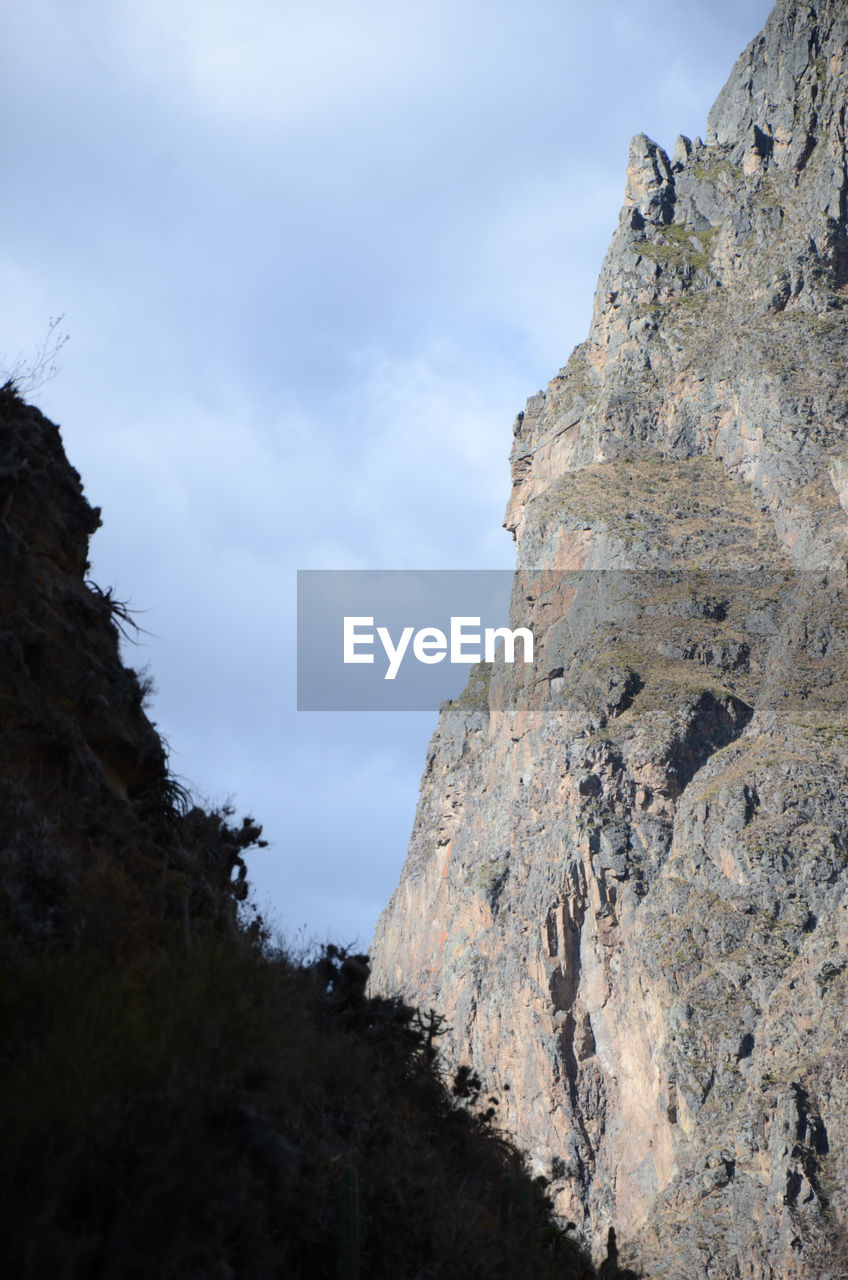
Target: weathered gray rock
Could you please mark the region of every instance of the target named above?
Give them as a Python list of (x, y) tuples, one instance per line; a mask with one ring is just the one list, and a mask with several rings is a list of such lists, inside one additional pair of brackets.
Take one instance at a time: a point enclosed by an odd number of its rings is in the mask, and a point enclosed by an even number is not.
[(845, 108), (848, 85), (848, 12), (843, 4), (780, 0), (762, 33), (741, 56), (709, 117), (706, 141), (679, 138), (671, 158), (642, 133), (633, 139), (622, 215), (601, 272), (588, 339), (515, 421), (508, 525), (518, 545), (513, 624), (533, 626), (538, 656), (531, 675), (496, 665), (475, 671), (463, 696), (444, 707), (430, 748), (407, 865), (373, 944), (375, 984), (448, 1014), (452, 1056), (472, 1063), (502, 1099), (501, 1118), (552, 1182), (559, 1206), (603, 1252), (609, 1225), (655, 1278), (840, 1276), (848, 1245), (848, 628), (848, 387), (845, 370), (848, 251)]

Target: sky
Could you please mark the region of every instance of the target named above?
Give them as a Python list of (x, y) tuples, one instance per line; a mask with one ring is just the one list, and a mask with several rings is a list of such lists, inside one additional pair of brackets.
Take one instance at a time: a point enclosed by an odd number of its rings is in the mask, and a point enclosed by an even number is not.
[(510, 569), (515, 553), (501, 524), (508, 495), (511, 422), (528, 397), (547, 384), (587, 333), (596, 279), (622, 203), (629, 138), (643, 130), (670, 151), (678, 134), (704, 135), (707, 111), (743, 47), (760, 29), (771, 7), (765, 0), (521, 0), (128, 0), (32, 0), (7, 9), (0, 55), (0, 108), (5, 125), (3, 198), (0, 207), (0, 372), (34, 363), (53, 317), (70, 340), (55, 354), (59, 372), (30, 397), (61, 427), (66, 450), (105, 522), (92, 543), (92, 577), (134, 608), (145, 633), (124, 651), (129, 666), (149, 669), (157, 686), (150, 713), (168, 743), (172, 770), (205, 802), (255, 816), (271, 844), (248, 863), (257, 905), (291, 940), (366, 945), (401, 872), (435, 713), (296, 711), (295, 586), (297, 569)]

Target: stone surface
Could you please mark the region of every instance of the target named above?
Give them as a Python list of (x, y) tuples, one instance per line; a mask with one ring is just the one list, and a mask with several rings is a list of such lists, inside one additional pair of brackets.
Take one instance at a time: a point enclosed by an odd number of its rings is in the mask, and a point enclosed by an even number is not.
[(0, 388), (0, 738), (0, 950), (6, 959), (20, 947), (80, 946), (92, 935), (132, 952), (144, 921), (225, 920), (235, 929), (237, 903), (246, 893), (243, 850), (259, 832), (250, 822), (233, 831), (219, 814), (191, 806), (188, 794), (169, 773), (166, 748), (145, 710), (145, 682), (121, 660), (120, 632), (132, 638), (134, 624), (126, 606), (87, 577), (89, 536), (99, 527), (99, 511), (86, 501), (78, 475), (65, 456), (58, 428), (7, 385)]
[(848, 664), (846, 556), (848, 549), (848, 388), (845, 371), (848, 252), (845, 108), (848, 85), (848, 12), (842, 4), (779, 1), (764, 30), (740, 57), (708, 118), (706, 140), (679, 138), (671, 156), (642, 133), (632, 143), (621, 219), (601, 271), (590, 333), (545, 391), (531, 398), (515, 423), (507, 523), (518, 548), (512, 625), (532, 625), (538, 644), (532, 676), (496, 665), (475, 669), (463, 696), (444, 706), (427, 758), (413, 836), (399, 886), (379, 922), (373, 948), (375, 985), (448, 1015), (452, 1058), (472, 1063), (500, 1099), (499, 1117), (552, 1182), (558, 1205), (602, 1254), (609, 1225), (651, 1276), (683, 1280), (845, 1275), (848, 1166)]

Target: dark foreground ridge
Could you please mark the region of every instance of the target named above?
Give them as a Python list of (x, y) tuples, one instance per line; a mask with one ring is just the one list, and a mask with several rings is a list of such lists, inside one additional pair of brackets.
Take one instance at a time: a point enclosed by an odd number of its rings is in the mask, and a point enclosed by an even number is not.
[[(0, 391), (0, 872), (0, 1236), (5, 1273), (19, 1280), (283, 1280), (384, 1280), (595, 1277), (587, 1257), (552, 1217), (542, 1180), (530, 1178), (522, 1153), (496, 1129), (496, 1102), (479, 1097), (478, 1081), (467, 1070), (446, 1081), (436, 1051), (442, 1020), (393, 1000), (366, 998), (367, 959), (330, 947), (308, 964), (273, 947), (259, 919), (246, 925), (238, 910), (247, 893), (243, 853), (261, 840), (256, 823), (196, 807), (170, 774), (162, 741), (144, 712), (144, 683), (120, 661), (118, 628), (133, 626), (124, 606), (86, 578), (89, 536), (100, 524), (62, 450), (58, 429), (7, 386)], [(612, 1238), (604, 1277), (621, 1276)]]

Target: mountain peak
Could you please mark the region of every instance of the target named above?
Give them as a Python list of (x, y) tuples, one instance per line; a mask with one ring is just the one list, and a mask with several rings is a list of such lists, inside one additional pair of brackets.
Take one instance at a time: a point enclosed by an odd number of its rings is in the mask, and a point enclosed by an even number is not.
[(839, 0), (826, 0), (814, 4), (793, 0), (779, 0), (760, 34), (742, 52), (708, 116), (706, 143), (736, 146), (751, 138), (754, 129), (771, 142), (775, 166), (802, 169), (819, 137), (826, 135), (836, 116), (841, 130), (847, 66), (845, 56), (848, 39), (848, 12)]

